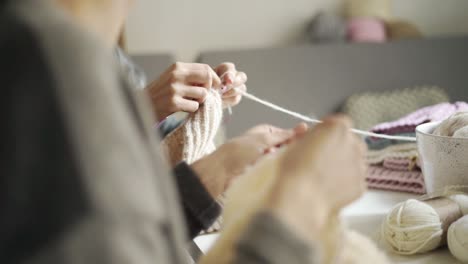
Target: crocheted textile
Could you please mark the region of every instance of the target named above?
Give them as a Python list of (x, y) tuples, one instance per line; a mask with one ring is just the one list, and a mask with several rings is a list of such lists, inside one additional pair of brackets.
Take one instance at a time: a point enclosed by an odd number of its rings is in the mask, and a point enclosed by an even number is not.
[(189, 115), (185, 122), (164, 138), (162, 145), (164, 146), (169, 157), (169, 161), (173, 166), (183, 161), (184, 161), (190, 164), (215, 150), (214, 140), (221, 123), (223, 114), (221, 95), (215, 89), (210, 89), (205, 102), (200, 107), (198, 111)]
[(422, 172), (417, 170), (413, 171), (396, 171), (388, 169), (378, 166), (370, 166), (368, 172), (367, 182), (369, 188), (382, 189), (394, 191), (400, 191), (414, 193), (418, 194), (422, 194), (426, 193), (424, 179)]
[(420, 108), (440, 103), (449, 101), (447, 93), (439, 87), (415, 87), (399, 90), (380, 92), (369, 92), (353, 95), (347, 99), (343, 107), (343, 112), (349, 115), (353, 120), (356, 128), (366, 130), (370, 129), (377, 124), (397, 119)]

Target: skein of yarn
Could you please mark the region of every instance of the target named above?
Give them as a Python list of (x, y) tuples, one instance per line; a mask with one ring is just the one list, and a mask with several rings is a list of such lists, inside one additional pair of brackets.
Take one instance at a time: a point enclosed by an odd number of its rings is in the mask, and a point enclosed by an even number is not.
[(460, 219), (451, 225), (448, 231), (448, 246), (450, 251), (455, 258), (464, 263), (468, 263), (468, 216), (465, 216)]
[(446, 234), (449, 226), (463, 216), (461, 208), (457, 202), (445, 197), (440, 197), (423, 202), (413, 199), (408, 200), (395, 206), (387, 216), (382, 226), (382, 234), (384, 239), (396, 253), (403, 255), (409, 255), (431, 251), (446, 243)]
[(349, 41), (354, 42), (374, 42), (378, 43), (385, 42), (387, 39), (386, 30), (384, 22), (377, 18), (368, 17), (366, 18), (354, 18), (349, 21), (347, 25), (347, 37)]
[(419, 29), (414, 25), (408, 22), (404, 21), (396, 20), (392, 20), (394, 21), (386, 21), (386, 27), (388, 39), (393, 40), (403, 39), (416, 38), (421, 38), (423, 35)]
[(391, 0), (348, 0), (346, 3), (346, 9), (345, 11), (348, 18), (367, 17), (373, 17), (383, 19), (388, 19), (392, 16), (391, 13)]
[(313, 43), (345, 42), (346, 38), (346, 24), (344, 20), (339, 16), (334, 14), (330, 14), (322, 11), (315, 15), (307, 27), (307, 36), (309, 40)]

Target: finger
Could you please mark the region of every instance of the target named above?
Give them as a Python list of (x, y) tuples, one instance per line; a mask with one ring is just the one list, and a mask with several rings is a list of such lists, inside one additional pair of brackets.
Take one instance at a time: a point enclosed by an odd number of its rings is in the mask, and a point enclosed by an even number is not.
[(237, 74), (232, 86), (236, 87), (239, 86), (243, 85), (247, 82), (248, 78), (246, 73), (242, 72), (237, 72)]
[(308, 130), (309, 128), (307, 124), (303, 122), (299, 124), (294, 128), (294, 131), (296, 135), (297, 136), (301, 136), (305, 134)]
[(208, 88), (213, 88), (211, 87), (220, 88), (221, 86), (221, 81), (217, 75), (210, 66), (206, 64), (192, 63), (176, 63), (170, 68), (171, 72), (169, 76), (172, 80), (172, 82), (181, 82), (186, 84)]
[(237, 72), (236, 67), (233, 63), (229, 62), (225, 62), (216, 67), (215, 71), (218, 76), (222, 77), (222, 83), (225, 85), (232, 85), (235, 81)]
[(320, 131), (322, 129), (326, 130), (329, 135), (332, 136), (332, 135), (336, 137), (340, 140), (343, 141), (348, 141), (352, 135), (350, 132), (351, 126), (352, 128), (352, 123), (350, 119), (344, 115), (340, 114), (336, 114), (328, 117), (323, 120), (323, 123), (318, 125), (317, 127)]
[(196, 112), (199, 108), (199, 103), (196, 101), (183, 98), (178, 98), (177, 101), (178, 101), (177, 103), (180, 109), (185, 112), (191, 112), (189, 113)]
[(323, 121), (324, 124), (328, 124), (334, 126), (342, 127), (347, 129), (351, 129), (352, 125), (352, 122), (350, 118), (345, 115), (341, 114), (336, 114), (325, 118)]
[(300, 123), (293, 129), (294, 133), (294, 136), (283, 143), (286, 144), (290, 144), (296, 140), (300, 139), (301, 138), (308, 132), (309, 128), (307, 124), (303, 122), (301, 123)]
[(235, 87), (238, 89), (242, 87), (246, 87), (245, 84), (247, 81), (247, 75), (243, 72), (237, 72), (237, 74), (235, 80), (232, 84), (233, 85), (228, 85), (226, 86), (227, 90), (224, 94), (227, 94), (232, 96), (236, 92), (234, 88)]
[(294, 137), (295, 134), (293, 130), (287, 130), (271, 126), (269, 126), (267, 132), (263, 134), (263, 141), (266, 146), (271, 147), (278, 145), (285, 142), (289, 139)]
[(186, 85), (179, 87), (180, 93), (179, 91), (180, 96), (186, 99), (194, 99), (198, 101), (199, 102), (204, 102), (208, 94), (208, 90), (207, 89), (203, 87), (191, 86), (184, 86)]

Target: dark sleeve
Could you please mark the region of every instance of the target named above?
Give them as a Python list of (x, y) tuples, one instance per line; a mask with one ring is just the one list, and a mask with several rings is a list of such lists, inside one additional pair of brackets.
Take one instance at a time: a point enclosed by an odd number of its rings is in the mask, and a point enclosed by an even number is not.
[[(0, 18), (0, 70), (2, 78), (2, 94), (0, 101), (1, 136), (0, 197), (0, 263), (19, 263), (42, 250), (44, 246), (54, 241), (86, 211), (83, 184), (78, 176), (78, 171), (71, 145), (66, 134), (64, 122), (56, 98), (50, 73), (34, 36), (28, 29), (9, 15)], [(67, 199), (58, 199), (57, 197), (67, 197)]]
[(221, 207), (213, 198), (204, 187), (195, 173), (184, 161), (175, 167), (174, 172), (179, 191), (183, 205), (183, 209), (188, 227), (190, 238), (194, 237), (200, 233), (200, 231), (207, 229), (212, 225), (221, 212)]
[(237, 245), (233, 264), (301, 264), (306, 263), (313, 264), (317, 264), (321, 263), (320, 258), (311, 246), (311, 245), (300, 238), (282, 222), (270, 213), (264, 212), (257, 214), (247, 229), (242, 235)]

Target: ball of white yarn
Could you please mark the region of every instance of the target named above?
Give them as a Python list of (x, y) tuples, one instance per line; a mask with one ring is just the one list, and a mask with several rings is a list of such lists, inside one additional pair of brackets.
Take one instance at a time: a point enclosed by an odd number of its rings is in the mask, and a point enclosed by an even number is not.
[(443, 232), (442, 224), (439, 216), (432, 206), (420, 201), (411, 199), (401, 203), (394, 207), (385, 220), (382, 227), (382, 233), (383, 237), (396, 253), (404, 255), (408, 255), (427, 252), (436, 248), (441, 244)]
[(463, 215), (468, 215), (468, 195), (464, 194), (455, 194), (457, 195), (452, 195), (448, 198), (451, 200), (457, 203), (458, 204)]
[(434, 131), (433, 134), (440, 136), (445, 136), (457, 138), (463, 138), (467, 137), (467, 133), (468, 121), (468, 112), (459, 112), (454, 114), (442, 122), (440, 124)]
[(448, 237), (447, 239), (450, 252), (459, 260), (464, 263), (468, 263), (468, 216), (464, 216), (464, 217), (453, 223), (449, 228), (448, 233)]

